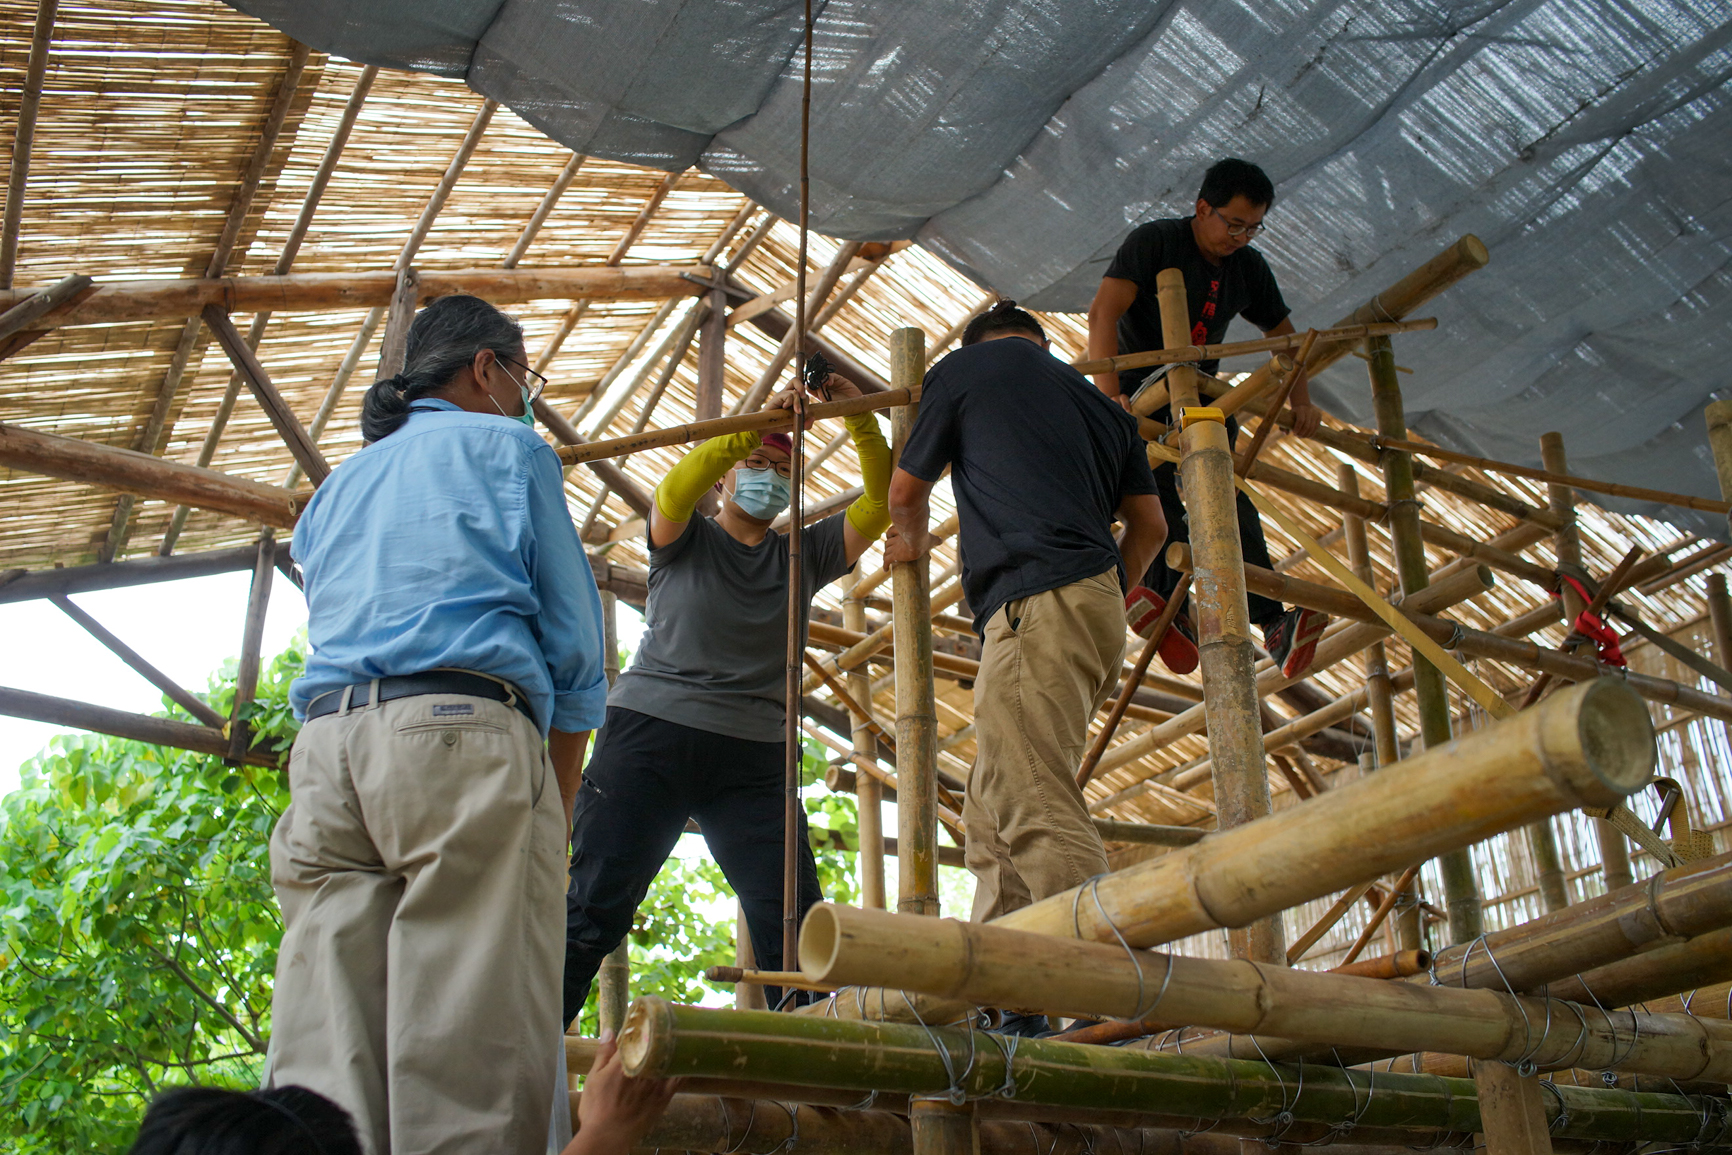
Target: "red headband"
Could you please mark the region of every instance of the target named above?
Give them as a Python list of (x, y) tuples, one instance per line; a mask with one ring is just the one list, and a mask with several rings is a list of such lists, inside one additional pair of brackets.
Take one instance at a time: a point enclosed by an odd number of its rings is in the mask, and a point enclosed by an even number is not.
[(761, 447), (780, 449), (791, 457), (793, 447), (791, 438), (788, 434), (780, 432), (772, 432), (761, 435)]

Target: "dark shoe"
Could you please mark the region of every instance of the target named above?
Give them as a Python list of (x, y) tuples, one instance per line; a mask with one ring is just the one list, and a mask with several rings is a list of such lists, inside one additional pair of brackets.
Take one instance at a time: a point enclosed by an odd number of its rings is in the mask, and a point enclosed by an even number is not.
[(1318, 611), (1295, 607), (1264, 628), (1265, 647), (1285, 678), (1299, 678), (1311, 667), (1316, 645), (1329, 622), (1329, 617)]
[[(1176, 616), (1161, 643), (1158, 651), (1165, 665), (1175, 674), (1187, 674), (1197, 669), (1198, 657), (1194, 631), (1187, 616), (1182, 612)], [(1134, 587), (1126, 599), (1127, 621), (1134, 632), (1145, 638), (1151, 637), (1156, 624), (1166, 607), (1166, 600), (1156, 592), (1144, 586)]]
[(1003, 1011), (998, 1026), (985, 1028), (990, 1032), (1003, 1035), (1038, 1038), (1050, 1033), (1050, 1025), (1047, 1016), (1011, 1011)]

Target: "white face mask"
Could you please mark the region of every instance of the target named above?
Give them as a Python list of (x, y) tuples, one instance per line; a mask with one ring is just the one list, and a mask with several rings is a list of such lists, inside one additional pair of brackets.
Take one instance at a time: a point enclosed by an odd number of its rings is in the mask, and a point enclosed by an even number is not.
[(741, 464), (736, 470), (734, 491), (731, 498), (747, 515), (763, 520), (771, 520), (788, 508), (791, 500), (791, 479), (782, 477), (773, 469), (754, 469)]
[(505, 412), (497, 400), (489, 391), (489, 398), (502, 415), (520, 422), (525, 425), (533, 427), (535, 420), (533, 413), (529, 392), (526, 385), (511, 375), (509, 371), (504, 369), (502, 364), (502, 369), (513, 382), (518, 385), (523, 411), (521, 415), (511, 415)]

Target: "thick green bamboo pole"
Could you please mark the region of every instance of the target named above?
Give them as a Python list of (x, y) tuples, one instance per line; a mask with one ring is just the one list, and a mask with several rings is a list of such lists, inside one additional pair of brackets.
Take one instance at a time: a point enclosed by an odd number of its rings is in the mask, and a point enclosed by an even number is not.
[[(1206, 1119), (1255, 1120), (1466, 1132), (1481, 1130), (1473, 1083), (1465, 1080), (1306, 1066), (1301, 1087), (1299, 1068), (1256, 1061), (1215, 1059), (1002, 1036), (963, 1029), (685, 1007), (647, 996), (634, 1002), (620, 1048), (628, 1075), (750, 1078), (776, 1084), (930, 1096), (958, 1088), (967, 1099), (1010, 1098), (1018, 1105), (1135, 1112), (1199, 1129)], [(1547, 1096), (1548, 1119), (1559, 1137), (1722, 1144), (1729, 1124), (1724, 1101), (1703, 1097), (1593, 1090), (1563, 1086)]]
[[(1384, 474), (1389, 526), (1403, 595), (1411, 597), (1429, 583), (1411, 455), (1387, 450), (1379, 455)], [(1440, 856), (1451, 940), (1457, 943), (1472, 941), (1481, 931), (1481, 903), (1469, 848), (1465, 845)], [(1370, 379), (1379, 435), (1405, 439), (1407, 431), (1393, 349), (1388, 337), (1367, 339)], [(1428, 750), (1451, 741), (1451, 713), (1444, 676), (1435, 666), (1416, 654), (1413, 665), (1421, 735)]]

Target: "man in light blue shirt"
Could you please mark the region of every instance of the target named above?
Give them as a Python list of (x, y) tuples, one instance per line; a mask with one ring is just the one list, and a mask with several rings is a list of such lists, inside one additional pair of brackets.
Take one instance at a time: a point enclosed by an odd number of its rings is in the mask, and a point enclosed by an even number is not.
[(445, 297), (427, 306), (410, 327), (404, 372), (369, 389), (361, 418), (368, 445), (339, 467), (314, 496), (296, 528), (293, 553), (305, 572), (312, 653), (290, 696), (303, 725), (290, 759), (291, 802), (272, 836), (273, 883), (285, 918), (277, 971), (267, 1086), (307, 1085), (349, 1110), (371, 1155), (430, 1150), (545, 1151), (557, 1075), (566, 835), (589, 733), (603, 722), (606, 696), (599, 594), (565, 506), (559, 459), (532, 428), (530, 379), (519, 326), (477, 297)]

